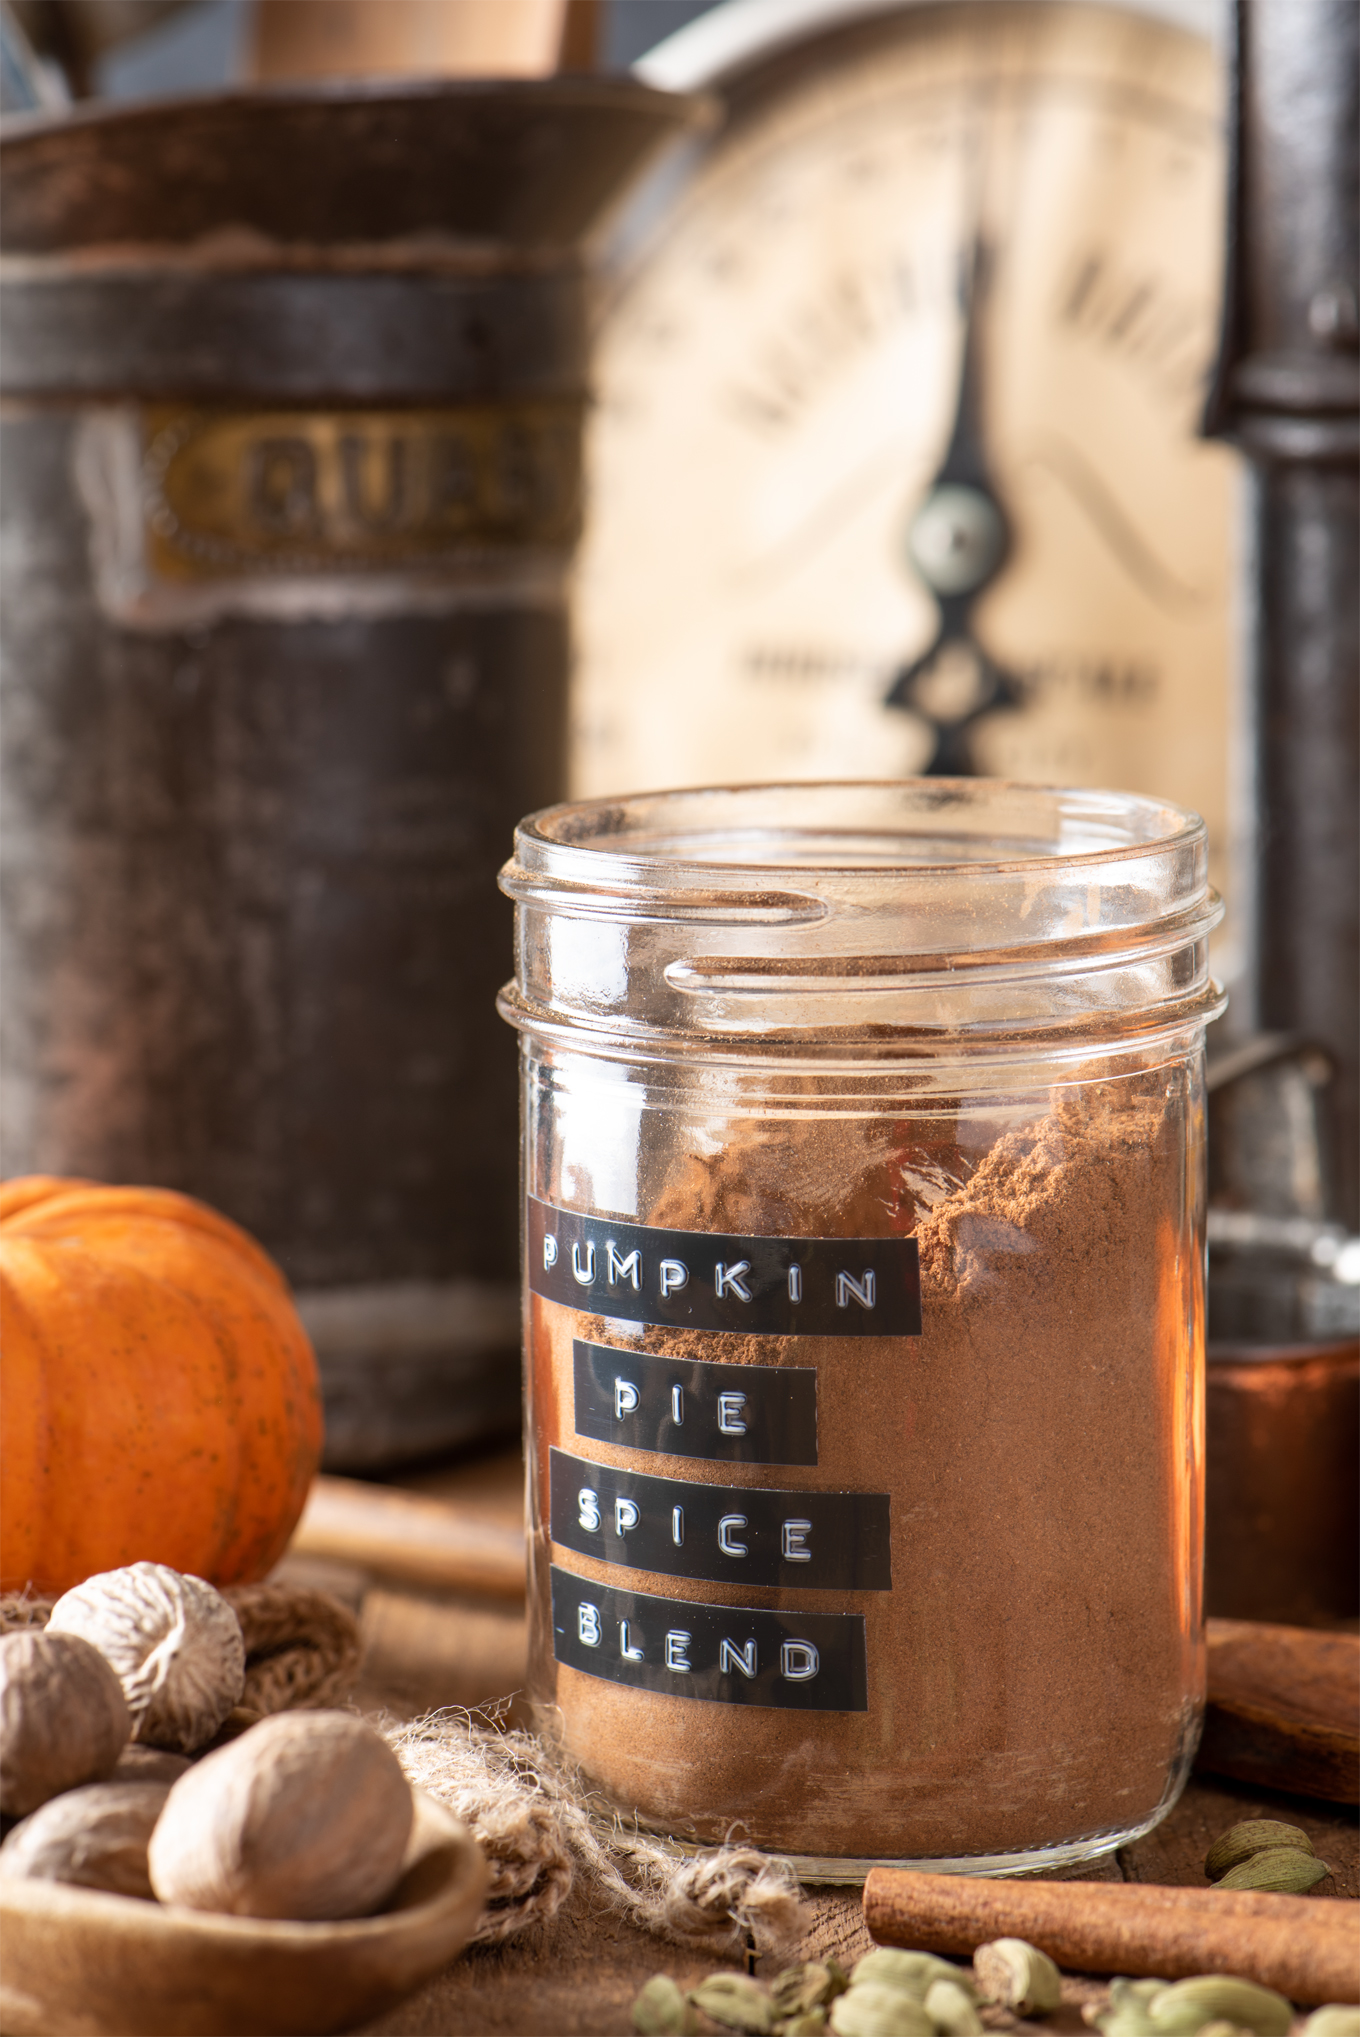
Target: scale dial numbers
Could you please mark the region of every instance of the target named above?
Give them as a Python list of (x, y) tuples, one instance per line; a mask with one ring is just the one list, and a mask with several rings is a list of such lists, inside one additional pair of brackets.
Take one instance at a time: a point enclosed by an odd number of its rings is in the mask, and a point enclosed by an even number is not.
[[(582, 796), (690, 782), (914, 773), (937, 745), (929, 717), (966, 716), (981, 662), (1003, 670), (1019, 695), (970, 725), (972, 764), (988, 774), (1142, 789), (1198, 808), (1223, 846), (1232, 454), (1194, 436), (1217, 327), (1223, 173), (1219, 66), (1206, 42), (1162, 23), (1101, 6), (997, 4), (907, 9), (873, 32), (822, 39), (792, 75), (785, 59), (768, 90), (749, 92), (650, 243), (621, 277), (603, 318), (589, 449), (589, 524), (578, 579), (574, 789)], [(961, 556), (992, 538), (931, 503), (957, 422), (969, 299), (959, 280), (978, 246), (987, 248), (986, 293), (975, 311), (976, 425), (1007, 538), (995, 571)], [(887, 696), (940, 635), (951, 553), (980, 586), (964, 638), (950, 639), (900, 705)]]

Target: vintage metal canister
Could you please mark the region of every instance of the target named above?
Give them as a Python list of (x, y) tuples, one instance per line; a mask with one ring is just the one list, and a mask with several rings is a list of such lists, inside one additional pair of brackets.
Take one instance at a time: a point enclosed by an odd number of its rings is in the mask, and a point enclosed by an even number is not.
[(1144, 798), (942, 779), (699, 790), (558, 807), (522, 822), (503, 884), (517, 902), (517, 974), (501, 1005), (521, 1036), (530, 1523), (530, 1692), (539, 1722), (622, 1811), (692, 1841), (743, 1836), (801, 1859), (817, 1878), (854, 1879), (876, 1858), (1002, 1873), (1096, 1857), (1152, 1826), (1176, 1798), (1194, 1753), (1203, 1699), (1204, 1028), (1223, 1003), (1207, 972), (1208, 935), (1218, 916), (1198, 818)]
[(3, 140), (5, 1168), (159, 1183), (201, 1195), (259, 1235), (294, 1280), (323, 1362), (332, 1463), (360, 1465), (449, 1444), (514, 1414), (514, 1066), (491, 1006), (509, 924), (493, 876), (516, 816), (561, 792), (567, 658), (562, 585), (580, 520), (579, 440), (588, 376), (581, 238), (636, 165), (691, 114), (693, 104), (623, 82), (577, 80), (263, 92), (15, 121)]

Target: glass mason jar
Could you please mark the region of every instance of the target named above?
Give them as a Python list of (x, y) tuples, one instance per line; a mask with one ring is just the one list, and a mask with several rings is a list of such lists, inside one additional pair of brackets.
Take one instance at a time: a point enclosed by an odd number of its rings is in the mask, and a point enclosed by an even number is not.
[(704, 789), (557, 807), (525, 820), (501, 882), (517, 903), (517, 974), (501, 1010), (521, 1030), (530, 1535), (530, 1697), (538, 1721), (609, 1800), (650, 1827), (699, 1843), (740, 1835), (824, 1879), (855, 1879), (877, 1860), (996, 1874), (1092, 1858), (1149, 1828), (1176, 1800), (1197, 1742), (1205, 1682), (1201, 1602), (1204, 1195), (1203, 1034), (1224, 1003), (1208, 974), (1208, 934), (1218, 918), (1199, 818), (1141, 797), (975, 780)]

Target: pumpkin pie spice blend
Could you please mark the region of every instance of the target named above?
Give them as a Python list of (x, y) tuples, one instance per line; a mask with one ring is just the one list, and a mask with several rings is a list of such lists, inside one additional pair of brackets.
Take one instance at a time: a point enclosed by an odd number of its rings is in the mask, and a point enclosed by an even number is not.
[[(1180, 1784), (1193, 1749), (1203, 1671), (1198, 1577), (1202, 1462), (1196, 1336), (1203, 1315), (1194, 1218), (1198, 1109), (1193, 1074), (1181, 1063), (1054, 1089), (1043, 1108), (986, 1114), (944, 1107), (909, 1120), (808, 1114), (735, 1123), (715, 1156), (676, 1152), (642, 1220), (674, 1229), (791, 1237), (915, 1234), (920, 1254), (923, 1332), (919, 1338), (752, 1337), (641, 1326), (530, 1297), (529, 1363), (533, 1426), (531, 1687), (542, 1724), (618, 1807), (676, 1835), (710, 1843), (735, 1834), (767, 1848), (821, 1857), (939, 1859), (1014, 1853), (1124, 1832), (1147, 1822)], [(867, 1711), (782, 1710), (700, 1701), (618, 1686), (554, 1661), (548, 1581), (548, 1450), (552, 1443), (634, 1471), (720, 1484), (884, 1493), (890, 1496), (892, 1590), (811, 1592), (655, 1576), (559, 1550), (555, 1559), (586, 1580), (711, 1604), (861, 1613), (866, 1623)], [(581, 1442), (573, 1428), (573, 1338), (678, 1357), (817, 1368), (817, 1464), (797, 1467), (698, 1461)]]

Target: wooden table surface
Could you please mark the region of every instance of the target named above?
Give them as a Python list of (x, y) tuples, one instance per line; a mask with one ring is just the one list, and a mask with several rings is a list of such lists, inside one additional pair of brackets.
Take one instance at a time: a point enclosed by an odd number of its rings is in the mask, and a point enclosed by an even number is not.
[[(366, 2028), (395, 2037), (480, 2037), (484, 2033), (511, 2033), (511, 2037), (598, 2037), (631, 2032), (630, 2007), (646, 1979), (663, 1970), (688, 1987), (725, 1963), (711, 1954), (686, 1952), (605, 1913), (578, 1887), (552, 1922), (498, 1947), (472, 1949), (405, 2004)], [(515, 1687), (523, 1667), (523, 1605), (489, 1596), (414, 1591), (396, 1579), (375, 1578), (310, 1555), (291, 1556), (284, 1571), (347, 1595), (360, 1613), (369, 1654), (357, 1700), (367, 1708), (410, 1716), (442, 1703), (473, 1705)], [(1287, 1796), (1197, 1772), (1176, 1807), (1155, 1831), (1104, 1862), (1062, 1878), (1206, 1887), (1202, 1864), (1211, 1841), (1231, 1824), (1248, 1817), (1279, 1817), (1304, 1828), (1333, 1873), (1307, 1901), (1360, 1897), (1360, 1832), (1355, 1811), (1311, 1798)], [(472, 1507), (478, 1519), (517, 1529), (522, 1505), (522, 1473), (517, 1448), (401, 1479), (407, 1491)], [(809, 1888), (810, 1928), (790, 1960), (834, 1954), (847, 1966), (870, 1948), (857, 1889)], [(1003, 2011), (987, 2009), (983, 2020), (996, 2031), (1050, 2029), (1065, 2037), (1089, 2037), (1080, 2009), (1104, 1994), (1104, 1978), (1066, 1975), (1063, 2010), (1043, 2025), (1019, 2025)]]
[[(587, 1901), (569, 1899), (550, 1926), (502, 1947), (473, 1949), (418, 1994), (368, 2029), (396, 2037), (482, 2037), (482, 2033), (514, 2033), (514, 2037), (596, 2037), (631, 2032), (630, 2007), (640, 1988), (653, 1973), (665, 1971), (689, 1987), (722, 1964), (710, 1955), (696, 1957), (593, 1910)], [(1360, 1897), (1360, 1837), (1354, 1812), (1315, 1801), (1260, 1792), (1207, 1776), (1196, 1776), (1162, 1826), (1106, 1863), (1067, 1878), (1141, 1881), (1204, 1887), (1203, 1860), (1212, 1839), (1234, 1821), (1259, 1816), (1282, 1818), (1308, 1831), (1318, 1855), (1332, 1865), (1333, 1875), (1309, 1901)], [(848, 1966), (870, 1947), (857, 1889), (809, 1889), (812, 1926), (794, 1958), (835, 1956)], [(1085, 2004), (1103, 1995), (1104, 1980), (1065, 1975), (1063, 2010), (1043, 2024), (1021, 2025), (1003, 2011), (987, 2009), (983, 2019), (991, 2029), (1090, 2035), (1079, 2014)]]

